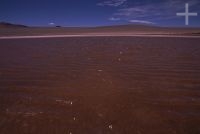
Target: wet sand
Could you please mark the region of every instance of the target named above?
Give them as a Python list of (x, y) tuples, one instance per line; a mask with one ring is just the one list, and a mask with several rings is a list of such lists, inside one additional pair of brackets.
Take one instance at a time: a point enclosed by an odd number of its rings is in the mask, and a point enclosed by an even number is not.
[(70, 37), (66, 38), (11, 39), (0, 40), (0, 133), (5, 134), (104, 134), (200, 134), (200, 44), (199, 46), (200, 39), (196, 38), (132, 37)]

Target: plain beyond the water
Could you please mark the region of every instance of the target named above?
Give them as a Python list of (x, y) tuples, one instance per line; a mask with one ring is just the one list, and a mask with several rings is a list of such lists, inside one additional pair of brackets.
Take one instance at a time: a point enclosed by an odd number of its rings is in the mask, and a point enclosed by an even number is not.
[(0, 133), (4, 134), (103, 134), (200, 134), (200, 47), (198, 38), (165, 38), (159, 37), (155, 38), (147, 37), (68, 37), (70, 38), (24, 39), (0, 40)]

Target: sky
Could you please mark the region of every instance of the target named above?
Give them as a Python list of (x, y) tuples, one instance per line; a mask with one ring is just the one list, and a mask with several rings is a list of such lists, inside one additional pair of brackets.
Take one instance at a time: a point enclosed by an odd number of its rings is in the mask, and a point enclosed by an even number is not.
[(176, 13), (180, 13), (185, 12), (185, 3), (189, 3), (189, 12), (198, 13), (198, 16), (189, 16), (189, 27), (200, 27), (200, 0), (0, 0), (0, 22), (7, 22), (26, 25), (31, 26), (67, 26), (71, 27), (84, 26), (97, 26), (112, 25), (135, 24), (141, 24), (148, 25), (180, 27), (185, 27), (185, 16), (177, 16)]

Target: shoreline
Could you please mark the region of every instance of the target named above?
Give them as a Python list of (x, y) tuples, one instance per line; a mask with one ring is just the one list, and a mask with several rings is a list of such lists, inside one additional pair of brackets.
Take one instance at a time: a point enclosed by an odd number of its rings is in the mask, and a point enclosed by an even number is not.
[(25, 36), (0, 36), (0, 40), (5, 39), (29, 39), (46, 38), (60, 38), (77, 37), (155, 37), (153, 38), (158, 37), (175, 38), (200, 38), (200, 36), (196, 35), (181, 35), (175, 34), (177, 35), (161, 34), (70, 34), (72, 35), (68, 34), (70, 35), (41, 35)]

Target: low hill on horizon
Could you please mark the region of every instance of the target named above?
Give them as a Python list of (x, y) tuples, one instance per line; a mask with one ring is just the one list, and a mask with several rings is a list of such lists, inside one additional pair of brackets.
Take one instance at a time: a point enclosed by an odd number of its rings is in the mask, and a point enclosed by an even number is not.
[(0, 22), (0, 28), (24, 28), (29, 26), (27, 26), (18, 24), (14, 24), (6, 22)]
[(29, 27), (24, 25), (8, 23), (6, 22), (0, 22), (0, 36), (15, 36), (34, 35), (61, 35), (80, 34), (173, 34), (190, 34), (199, 35), (200, 33), (200, 28), (180, 27), (163, 27), (152, 25), (142, 25), (137, 24), (117, 25), (104, 26), (92, 27), (61, 27), (63, 26), (56, 27), (58, 26), (52, 27)]

